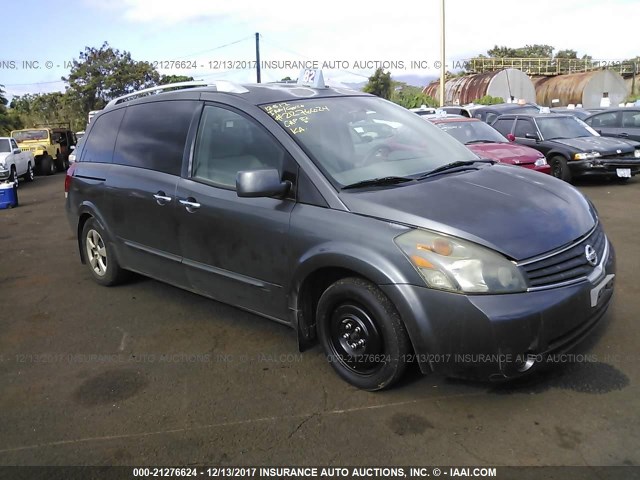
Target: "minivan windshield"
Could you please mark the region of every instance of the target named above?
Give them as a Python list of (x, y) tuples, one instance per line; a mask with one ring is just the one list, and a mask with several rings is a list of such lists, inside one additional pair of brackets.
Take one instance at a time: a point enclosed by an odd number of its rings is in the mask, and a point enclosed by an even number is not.
[(261, 107), (289, 133), (310, 156), (333, 183), (340, 188), (369, 180), (392, 177), (416, 178), (441, 166), (455, 162), (476, 161), (478, 157), (453, 138), (417, 115), (402, 107), (376, 97), (355, 96), (310, 99), (266, 105)]

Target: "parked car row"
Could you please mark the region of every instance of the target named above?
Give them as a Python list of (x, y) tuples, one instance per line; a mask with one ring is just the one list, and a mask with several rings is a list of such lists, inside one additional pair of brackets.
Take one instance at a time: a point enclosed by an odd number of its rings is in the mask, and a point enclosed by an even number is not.
[[(640, 108), (631, 107), (587, 110), (583, 109), (565, 108), (550, 109), (531, 104), (507, 103), (489, 106), (445, 107), (436, 114), (423, 117), (432, 121), (483, 157), (494, 159), (501, 162), (524, 166), (548, 173), (569, 183), (577, 176), (599, 176), (616, 178), (623, 183), (640, 172), (640, 133)], [(480, 120), (490, 124), (493, 129), (480, 127)], [(503, 145), (508, 142), (519, 145), (520, 151), (514, 146)], [(443, 116), (442, 111), (456, 114)], [(547, 159), (543, 165), (540, 157)]]

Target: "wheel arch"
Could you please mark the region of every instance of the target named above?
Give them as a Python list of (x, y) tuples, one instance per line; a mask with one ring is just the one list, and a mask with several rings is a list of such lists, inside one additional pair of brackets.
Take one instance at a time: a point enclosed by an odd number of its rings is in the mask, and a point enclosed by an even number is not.
[[(407, 281), (399, 270), (388, 259), (378, 255), (372, 257), (372, 252), (364, 253), (361, 247), (355, 246), (351, 249), (342, 247), (329, 249), (325, 247), (319, 247), (298, 264), (291, 285), (289, 297), (289, 309), (293, 316), (292, 323), (297, 333), (299, 348), (301, 352), (316, 342), (316, 309), (320, 296), (329, 286), (340, 279), (350, 277), (360, 277), (376, 285), (403, 283)], [(362, 255), (354, 255), (352, 250), (360, 250)]]
[(82, 232), (86, 223), (89, 219), (94, 218), (99, 223), (103, 230), (107, 233), (109, 241), (112, 241), (113, 237), (110, 230), (105, 226), (107, 225), (99, 211), (93, 203), (89, 202), (83, 202), (80, 206), (78, 212), (77, 237), (78, 249), (81, 261), (85, 265), (86, 261), (85, 255), (82, 246)]

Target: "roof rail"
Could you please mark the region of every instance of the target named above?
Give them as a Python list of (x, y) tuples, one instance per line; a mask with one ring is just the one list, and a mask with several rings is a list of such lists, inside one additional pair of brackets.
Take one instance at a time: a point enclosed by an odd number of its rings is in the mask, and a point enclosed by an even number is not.
[(179, 82), (147, 88), (118, 97), (109, 101), (105, 108), (111, 107), (120, 103), (127, 99), (155, 92), (159, 92), (171, 89), (178, 89), (201, 86), (207, 86), (214, 87), (218, 92), (233, 93), (248, 93), (248, 90), (240, 85), (227, 81), (217, 81), (213, 82), (203, 81), (188, 81), (186, 82)]

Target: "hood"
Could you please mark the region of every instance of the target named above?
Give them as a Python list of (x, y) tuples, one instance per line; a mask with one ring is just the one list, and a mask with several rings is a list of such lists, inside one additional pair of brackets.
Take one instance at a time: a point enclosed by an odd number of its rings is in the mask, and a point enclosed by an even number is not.
[(592, 136), (590, 137), (581, 137), (570, 139), (561, 139), (551, 140), (551, 142), (570, 147), (576, 150), (589, 152), (594, 151), (598, 152), (602, 155), (609, 154), (617, 155), (619, 149), (621, 153), (633, 153), (634, 147), (630, 142), (610, 137), (602, 137)]
[(483, 144), (475, 144), (467, 145), (468, 148), (481, 157), (495, 160), (499, 162), (518, 165), (535, 163), (536, 160), (543, 157), (541, 153), (529, 147), (520, 145), (513, 143), (485, 143)]
[(497, 164), (463, 172), (445, 174), (411, 184), (403, 184), (390, 188), (340, 192), (341, 199), (352, 212), (385, 220), (437, 231), (469, 240), (487, 246), (515, 260), (522, 260), (554, 250), (575, 240), (588, 232), (595, 225), (595, 213), (583, 195), (577, 190), (565, 182), (524, 168), (515, 169), (509, 166)]

